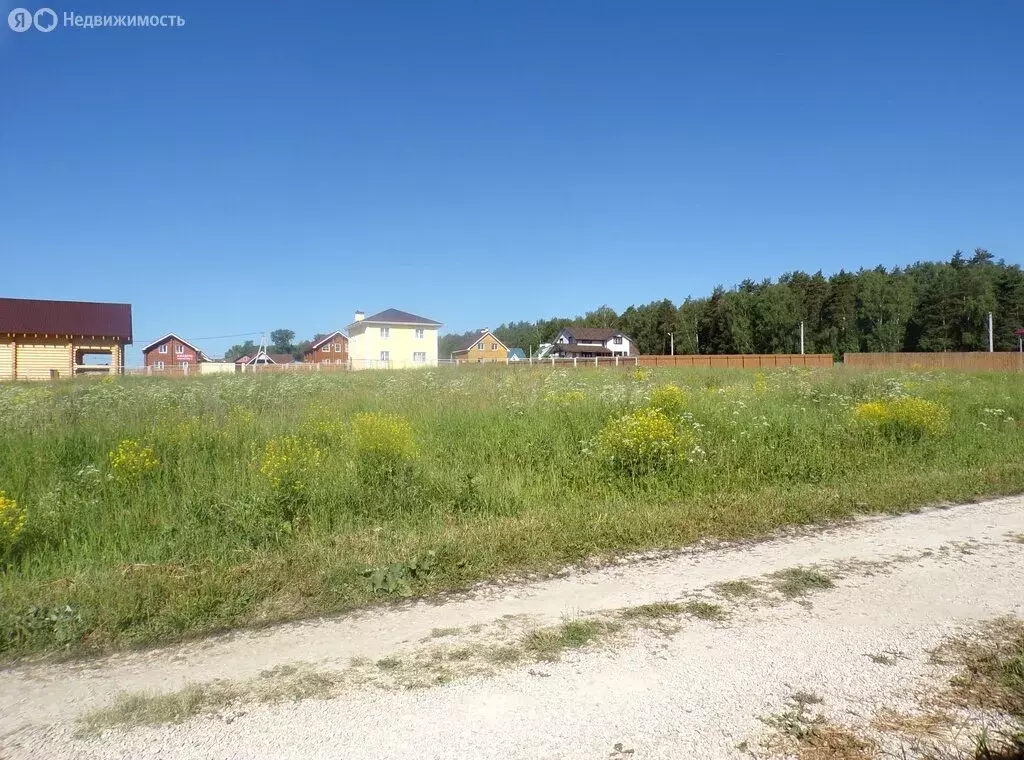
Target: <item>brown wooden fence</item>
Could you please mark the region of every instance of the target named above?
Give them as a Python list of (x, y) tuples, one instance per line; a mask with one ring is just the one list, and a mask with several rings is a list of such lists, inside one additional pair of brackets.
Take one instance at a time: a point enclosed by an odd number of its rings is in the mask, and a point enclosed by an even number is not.
[(893, 368), (914, 369), (940, 369), (970, 371), (1024, 371), (1024, 354), (1017, 352), (907, 352), (903, 353), (844, 353), (844, 366), (867, 369), (889, 369)]
[(642, 355), (638, 357), (638, 365), (643, 366), (668, 367), (733, 368), (760, 369), (797, 366), (820, 367), (832, 367), (834, 363), (833, 354), (771, 354), (709, 355)]

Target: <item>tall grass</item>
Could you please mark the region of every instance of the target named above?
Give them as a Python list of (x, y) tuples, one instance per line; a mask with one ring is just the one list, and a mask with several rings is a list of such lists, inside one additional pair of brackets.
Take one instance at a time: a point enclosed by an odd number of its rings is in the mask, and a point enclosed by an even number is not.
[[(831, 520), (859, 512), (897, 511), (928, 503), (1024, 490), (1024, 397), (1019, 376), (787, 370), (756, 375), (739, 371), (655, 370), (561, 370), (500, 367), (414, 371), (65, 382), (46, 384), (0, 384), (0, 490), (28, 513), (22, 533), (0, 564), (0, 657), (59, 650), (99, 651), (347, 608), (384, 598), (456, 588), (502, 572), (547, 568), (593, 555), (685, 544), (704, 537), (751, 537), (785, 524)], [(898, 410), (908, 405), (887, 403), (907, 396), (931, 401), (950, 416), (942, 430), (900, 419), (900, 436), (856, 408), (867, 402)], [(643, 469), (610, 461), (632, 443), (607, 444), (616, 435), (644, 435), (659, 437)]]

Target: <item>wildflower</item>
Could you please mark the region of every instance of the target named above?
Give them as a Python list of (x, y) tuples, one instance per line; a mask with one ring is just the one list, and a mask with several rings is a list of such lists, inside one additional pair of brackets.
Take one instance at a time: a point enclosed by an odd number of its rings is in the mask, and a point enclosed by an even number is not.
[(284, 435), (268, 440), (259, 454), (255, 458), (254, 463), (260, 475), (272, 486), (276, 488), (287, 486), (293, 490), (302, 491), (306, 480), (319, 465), (322, 458), (322, 452), (313, 444), (295, 435)]
[(121, 480), (130, 480), (135, 479), (158, 467), (159, 463), (152, 448), (141, 444), (137, 439), (124, 439), (118, 445), (108, 456), (110, 464), (116, 477)]
[(950, 414), (947, 408), (937, 403), (910, 396), (900, 396), (891, 399), (861, 403), (855, 407), (854, 416), (856, 420), (896, 439), (916, 439), (926, 436), (936, 437), (946, 433), (950, 425)]
[(14, 545), (23, 531), (27, 514), (27, 510), (13, 499), (7, 497), (4, 492), (0, 490), (0, 557), (4, 557)]
[(355, 415), (351, 421), (352, 440), (358, 465), (364, 474), (381, 475), (394, 474), (399, 468), (415, 459), (418, 453), (411, 426), (406, 419), (399, 415), (384, 413), (361, 413)]
[(639, 410), (610, 421), (598, 435), (595, 444), (596, 455), (612, 468), (633, 476), (643, 475), (667, 468), (684, 459), (692, 444), (688, 432), (680, 432), (662, 411), (648, 408)]
[(669, 384), (656, 387), (651, 393), (649, 400), (650, 406), (661, 411), (669, 417), (677, 417), (682, 414), (687, 400), (686, 392), (677, 386)]

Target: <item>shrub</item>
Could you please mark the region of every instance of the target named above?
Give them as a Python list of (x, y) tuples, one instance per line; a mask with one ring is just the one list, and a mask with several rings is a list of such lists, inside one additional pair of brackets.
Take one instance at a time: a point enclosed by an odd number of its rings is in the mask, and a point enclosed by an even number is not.
[(27, 510), (12, 499), (7, 497), (4, 492), (0, 490), (0, 558), (5, 557), (17, 541), (24, 529), (27, 514)]
[(312, 443), (296, 435), (286, 435), (269, 439), (254, 461), (260, 475), (274, 488), (286, 488), (292, 491), (304, 491), (305, 483), (319, 466), (322, 459), (322, 452)]
[(133, 480), (158, 467), (159, 463), (152, 448), (148, 446), (143, 446), (139, 441), (132, 439), (124, 439), (118, 445), (108, 456), (110, 464), (116, 477), (120, 480)]
[(664, 413), (657, 409), (645, 408), (609, 421), (597, 436), (595, 451), (600, 460), (613, 469), (632, 476), (644, 475), (669, 468), (677, 462), (685, 460), (690, 441), (688, 435), (680, 432)]
[(569, 406), (586, 401), (586, 395), (583, 391), (577, 390), (570, 390), (562, 392), (553, 392), (549, 393), (544, 397), (545, 401), (558, 405), (565, 406)]
[(950, 425), (950, 414), (948, 409), (940, 404), (915, 397), (904, 396), (896, 398), (862, 403), (856, 406), (854, 416), (857, 421), (895, 440), (916, 440), (926, 436), (938, 437), (948, 432)]
[(355, 414), (351, 421), (352, 442), (358, 466), (363, 475), (391, 475), (412, 461), (418, 455), (411, 426), (405, 418), (395, 414), (371, 412)]
[(686, 391), (671, 383), (656, 387), (650, 394), (649, 403), (652, 408), (660, 410), (667, 416), (671, 418), (680, 416), (684, 412), (687, 399)]

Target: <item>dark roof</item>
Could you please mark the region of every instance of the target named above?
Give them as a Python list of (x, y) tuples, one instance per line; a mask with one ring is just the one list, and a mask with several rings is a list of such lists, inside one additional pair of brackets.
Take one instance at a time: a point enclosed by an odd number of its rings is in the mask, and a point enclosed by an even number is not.
[(69, 335), (91, 337), (111, 337), (130, 344), (132, 340), (131, 304), (124, 304), (0, 298), (0, 333), (59, 335)]
[(562, 329), (569, 335), (578, 340), (599, 340), (606, 341), (618, 335), (623, 335), (625, 334), (614, 328), (566, 327)]
[(522, 359), (527, 358), (525, 352), (522, 348), (515, 347), (509, 349), (507, 354), (508, 358), (516, 357)]
[(315, 351), (322, 345), (332, 340), (337, 336), (341, 336), (347, 343), (349, 337), (342, 331), (338, 330), (327, 335), (318, 341), (315, 342), (307, 349), (305, 353), (309, 353)]
[(441, 326), (439, 322), (392, 308), (390, 308), (361, 320), (361, 322), (374, 323), (407, 324), (419, 324), (435, 326)]
[(482, 340), (485, 336), (489, 336), (503, 346), (505, 345), (488, 329), (480, 329), (480, 330), (464, 340), (462, 344), (454, 351), (456, 353), (470, 350), (473, 346)]
[(266, 354), (271, 361), (276, 364), (291, 364), (297, 362), (294, 356), (290, 354), (279, 354), (275, 353), (273, 354)]
[(566, 344), (560, 343), (555, 343), (551, 350), (551, 353), (573, 354), (580, 354), (585, 353), (599, 355), (611, 355), (612, 351), (605, 346), (596, 344), (592, 345), (585, 344), (571, 343)]

